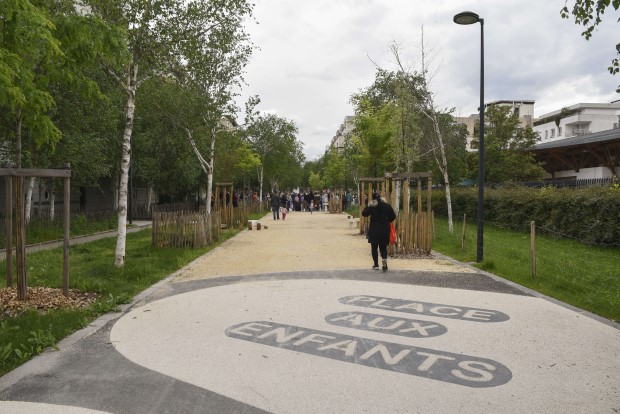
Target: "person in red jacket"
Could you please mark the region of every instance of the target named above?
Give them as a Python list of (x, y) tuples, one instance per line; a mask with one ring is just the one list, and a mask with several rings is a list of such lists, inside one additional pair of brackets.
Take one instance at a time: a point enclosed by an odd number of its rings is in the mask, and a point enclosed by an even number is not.
[(373, 193), (372, 200), (364, 209), (362, 213), (363, 217), (370, 217), (370, 221), (368, 233), (368, 241), (371, 245), (371, 255), (373, 259), (373, 270), (379, 270), (378, 257), (380, 253), (382, 260), (382, 269), (384, 273), (388, 270), (387, 261), (387, 247), (389, 243), (390, 231), (390, 223), (395, 220), (396, 215), (391, 205), (387, 203), (385, 199), (381, 198), (380, 193)]

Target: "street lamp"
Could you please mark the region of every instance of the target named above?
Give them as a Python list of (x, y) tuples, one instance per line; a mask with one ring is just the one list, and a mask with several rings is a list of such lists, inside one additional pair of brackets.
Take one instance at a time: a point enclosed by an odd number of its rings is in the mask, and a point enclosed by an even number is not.
[(479, 142), (479, 156), (478, 179), (478, 205), (477, 218), (478, 222), (477, 235), (477, 262), (482, 262), (483, 258), (483, 215), (484, 193), (484, 112), (485, 108), (484, 103), (484, 37), (483, 33), (484, 19), (480, 18), (478, 14), (469, 11), (465, 11), (455, 15), (453, 19), (454, 22), (461, 25), (471, 25), (479, 22), (481, 26), (480, 39), (480, 105), (479, 109), (480, 113)]

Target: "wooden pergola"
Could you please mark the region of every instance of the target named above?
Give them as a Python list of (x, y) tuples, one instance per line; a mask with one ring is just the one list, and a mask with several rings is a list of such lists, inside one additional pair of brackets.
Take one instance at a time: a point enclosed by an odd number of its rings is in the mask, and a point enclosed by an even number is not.
[(0, 176), (4, 176), (6, 181), (6, 287), (13, 287), (13, 225), (12, 221), (13, 211), (13, 184), (15, 184), (16, 238), (17, 295), (19, 300), (27, 300), (26, 258), (24, 186), (24, 177), (64, 178), (64, 223), (63, 252), (64, 256), (63, 267), (63, 294), (68, 297), (69, 291), (69, 248), (70, 226), (70, 182), (71, 172), (70, 167), (68, 163), (64, 169), (7, 168), (0, 168)]
[(604, 166), (610, 170), (612, 175), (618, 177), (618, 171), (620, 167), (620, 128), (611, 130), (534, 145), (532, 151), (537, 161), (544, 163), (544, 168), (554, 179), (556, 173), (562, 171), (573, 171), (578, 174), (581, 169)]
[[(402, 182), (402, 188), (401, 195), (403, 208), (396, 220), (397, 239), (396, 250), (405, 253), (415, 252), (429, 254), (432, 249), (433, 227), (432, 196), (432, 172), (415, 172), (413, 173), (386, 173), (385, 176), (390, 182), (390, 187), (392, 190), (390, 199), (393, 206), (401, 205), (398, 198), (395, 190), (397, 182)], [(412, 200), (411, 199), (410, 188), (412, 180), (417, 181), (417, 211), (411, 211)], [(427, 187), (426, 211), (423, 210), (422, 183), (425, 179)]]

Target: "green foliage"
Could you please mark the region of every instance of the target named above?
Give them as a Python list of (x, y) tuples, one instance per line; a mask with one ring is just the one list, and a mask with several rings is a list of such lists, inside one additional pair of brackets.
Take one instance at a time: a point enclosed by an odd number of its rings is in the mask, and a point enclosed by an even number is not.
[(313, 189), (317, 190), (322, 189), (325, 187), (325, 183), (323, 179), (321, 177), (319, 173), (312, 172), (309, 177), (308, 179), (308, 183), (311, 189)]
[(0, 106), (6, 113), (1, 119), (6, 129), (11, 132), (12, 137), (21, 141), (21, 128), (31, 131), (38, 143), (57, 141), (60, 137), (60, 132), (52, 123), (48, 113), (55, 103), (48, 89), (50, 77), (58, 69), (55, 65), (64, 59), (59, 40), (54, 36), (55, 26), (46, 14), (45, 10), (40, 10), (27, 0), (11, 0), (0, 3), (0, 15), (3, 16), (0, 29), (0, 50), (3, 58), (0, 62), (0, 81)]
[[(0, 54), (3, 58), (0, 65), (0, 107), (6, 112), (0, 119), (0, 123), (8, 136), (16, 141), (18, 150), (23, 139), (28, 147), (46, 155), (52, 153), (61, 136), (61, 131), (54, 116), (54, 110), (57, 106), (56, 93), (64, 88), (89, 100), (102, 97), (97, 83), (91, 78), (92, 70), (100, 56), (116, 54), (122, 42), (122, 32), (110, 28), (101, 21), (94, 18), (78, 15), (73, 1), (12, 0), (0, 3), (0, 15), (4, 16), (0, 30)], [(21, 163), (21, 153), (12, 157)], [(48, 147), (40, 150), (44, 144)]]
[[(347, 169), (345, 160), (339, 153), (337, 149), (333, 148), (325, 155), (324, 183), (325, 186), (332, 187), (343, 187), (345, 183)], [(311, 187), (315, 189), (319, 189), (323, 186)]]
[[(528, 126), (522, 128), (517, 114), (513, 112), (511, 107), (502, 105), (491, 105), (485, 111), (485, 182), (497, 183), (527, 181), (541, 179), (544, 173), (543, 168), (536, 162), (532, 153), (528, 151), (538, 140), (537, 134)], [(477, 177), (477, 163), (471, 173), (470, 178)], [(478, 146), (478, 139), (473, 139), (472, 144)]]
[[(558, 189), (551, 187), (536, 189), (521, 187), (511, 187), (498, 189), (485, 189), (484, 220), (527, 231), (531, 221), (535, 221), (538, 229), (550, 235), (575, 239), (585, 244), (612, 245), (617, 246), (620, 239), (620, 191), (607, 187), (592, 187), (572, 189)], [(473, 188), (461, 189), (453, 188), (452, 195), (453, 210), (455, 217), (461, 217), (465, 214), (472, 219), (477, 216), (477, 189)], [(441, 191), (433, 191), (433, 209), (440, 215), (447, 215), (445, 204), (445, 193)]]
[(302, 151), (303, 145), (297, 135), (299, 130), (293, 121), (271, 114), (266, 114), (258, 117), (248, 128), (246, 137), (253, 151), (260, 157), (260, 161), (263, 168), (264, 180), (270, 182), (270, 191), (277, 191), (282, 188), (292, 188), (300, 185), (302, 173), (301, 166), (304, 160), (304, 156)]
[[(186, 135), (176, 122), (184, 111), (186, 118), (198, 110), (191, 105), (195, 91), (191, 91), (177, 83), (158, 78), (154, 78), (142, 85), (137, 100), (132, 155), (133, 173), (160, 193), (168, 196), (175, 200), (195, 191), (199, 184), (201, 171)], [(200, 137), (208, 137), (208, 132), (205, 128), (194, 130), (194, 135)], [(205, 140), (199, 139), (198, 144), (203, 145)], [(207, 151), (205, 146), (201, 146), (201, 150)]]
[(356, 108), (355, 131), (350, 140), (350, 147), (346, 149), (348, 155), (358, 167), (358, 177), (372, 177), (383, 176), (384, 172), (394, 171), (394, 164), (392, 148), (392, 139), (394, 135), (394, 125), (392, 121), (392, 108), (388, 105), (384, 105), (378, 108), (374, 107), (369, 99), (363, 97)]

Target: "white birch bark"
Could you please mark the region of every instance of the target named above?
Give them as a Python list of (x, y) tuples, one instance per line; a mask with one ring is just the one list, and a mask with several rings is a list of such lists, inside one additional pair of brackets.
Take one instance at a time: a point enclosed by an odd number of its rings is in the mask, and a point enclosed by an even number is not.
[(149, 217), (152, 212), (151, 206), (153, 197), (153, 186), (149, 184), (148, 187), (147, 192), (146, 205), (146, 209), (148, 215), (149, 213)]
[(207, 164), (208, 168), (207, 179), (207, 198), (208, 202), (206, 211), (208, 216), (211, 212), (211, 202), (213, 187), (213, 172), (215, 149), (215, 131), (213, 128), (211, 131), (211, 139), (209, 153), (209, 160)]
[(25, 217), (25, 222), (29, 224), (31, 217), (32, 205), (32, 201), (33, 191), (36, 179), (36, 177), (28, 177), (27, 190), (26, 194)]
[[(432, 122), (440, 152), (441, 160), (438, 158), (434, 148), (433, 151), (437, 164), (443, 176), (446, 187), (446, 200), (448, 212), (448, 217), (449, 233), (452, 234), (454, 230), (451, 197), (451, 191), (448, 170), (448, 163), (445, 151), (443, 136), (439, 123), (432, 93), (429, 92), (426, 104), (426, 108), (422, 108), (422, 113)], [(422, 71), (427, 85), (430, 82), (426, 60), (426, 56), (424, 40), (424, 32), (422, 27), (421, 44), (421, 55)]]
[(394, 206), (392, 206), (397, 216), (399, 214), (400, 204), (399, 202), (401, 195), (402, 180), (397, 180), (396, 183), (395, 193), (396, 193), (395, 199), (396, 201)]
[(55, 218), (55, 193), (52, 188), (51, 190), (50, 188), (50, 221), (53, 221)]
[(122, 146), (121, 170), (119, 187), (118, 218), (118, 234), (115, 255), (115, 266), (120, 267), (124, 266), (126, 249), (127, 219), (128, 186), (128, 175), (131, 156), (131, 138), (134, 119), (135, 103), (135, 99), (137, 84), (138, 64), (132, 63), (130, 67), (126, 92), (128, 97), (127, 102), (124, 132)]
[(211, 214), (211, 204), (213, 180), (213, 171), (215, 148), (215, 132), (214, 128), (211, 132), (211, 140), (209, 152), (209, 162), (204, 158), (200, 152), (194, 139), (191, 130), (184, 126), (184, 130), (192, 148), (199, 162), (200, 167), (207, 176), (206, 201), (206, 209), (205, 209), (207, 217)]
[[(446, 198), (448, 213), (449, 234), (453, 234), (453, 219), (451, 199), (450, 180), (449, 182), (448, 165), (447, 158), (445, 152), (445, 147), (443, 139), (443, 135), (439, 126), (439, 123), (434, 109), (430, 109), (430, 114), (424, 111), (423, 112), (432, 122), (439, 147), (441, 159), (439, 159), (434, 151), (437, 164), (443, 176), (446, 187)], [(431, 108), (433, 108), (431, 98)]]
[(259, 200), (260, 210), (262, 213), (263, 209), (263, 174), (264, 170), (262, 164), (259, 168)]

